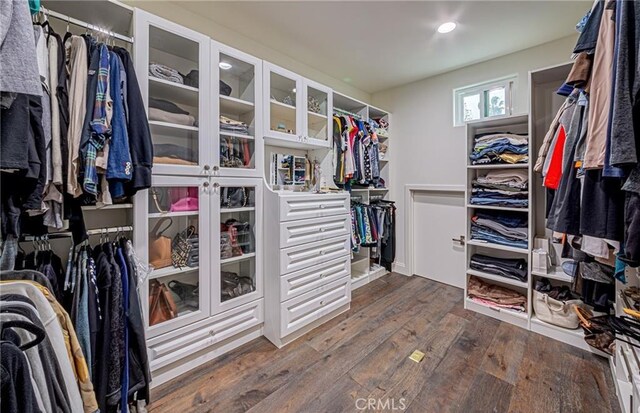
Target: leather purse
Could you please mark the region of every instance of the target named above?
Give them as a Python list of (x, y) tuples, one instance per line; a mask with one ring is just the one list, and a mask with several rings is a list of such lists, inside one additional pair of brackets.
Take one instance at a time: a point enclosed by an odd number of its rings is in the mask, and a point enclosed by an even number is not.
[(153, 325), (170, 320), (177, 317), (178, 313), (176, 304), (171, 294), (166, 285), (154, 279), (149, 282), (149, 324)]
[(244, 187), (224, 187), (220, 199), (221, 207), (226, 208), (239, 208), (247, 206), (247, 202), (248, 200), (246, 190)]
[(571, 329), (575, 329), (579, 327), (580, 321), (576, 313), (573, 309), (574, 306), (579, 306), (583, 305), (582, 300), (572, 300), (562, 301), (552, 298), (547, 294), (533, 290), (533, 306), (536, 316), (542, 321), (565, 328)]
[(220, 238), (220, 258), (225, 259), (233, 257), (233, 251), (230, 233), (221, 231)]
[[(149, 264), (156, 269), (166, 268), (172, 264), (172, 242), (170, 238), (163, 235), (163, 234), (173, 223), (171, 218), (163, 218), (158, 221), (149, 234)], [(164, 229), (160, 230), (160, 226), (165, 222), (169, 223)]]

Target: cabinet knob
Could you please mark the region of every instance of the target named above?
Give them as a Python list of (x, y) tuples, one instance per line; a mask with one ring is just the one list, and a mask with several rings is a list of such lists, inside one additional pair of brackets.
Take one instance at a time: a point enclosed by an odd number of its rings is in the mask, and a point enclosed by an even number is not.
[(320, 254), (321, 256), (325, 254), (325, 251), (324, 250), (320, 250), (319, 252), (319, 256)]
[(214, 336), (215, 335), (215, 331), (214, 330), (210, 330), (209, 333), (210, 336)]
[(325, 276), (326, 275), (322, 273), (321, 275), (320, 273), (320, 278), (324, 278)]
[(322, 301), (320, 301), (320, 305), (323, 306), (324, 306), (325, 302), (324, 300)]
[(216, 182), (213, 184), (213, 187), (217, 189), (218, 188), (220, 187), (220, 184)]
[(325, 228), (321, 228), (320, 227), (319, 232), (324, 232), (325, 230)]
[(325, 205), (323, 204), (322, 204), (318, 207), (321, 209), (325, 209)]
[(213, 170), (217, 172), (218, 170), (219, 172), (220, 167), (218, 165), (214, 165), (213, 168)]
[(210, 165), (206, 164), (204, 166), (204, 170), (207, 171), (209, 171), (211, 169)]
[(205, 188), (208, 188), (209, 186), (209, 182), (205, 181), (203, 184), (204, 189)]

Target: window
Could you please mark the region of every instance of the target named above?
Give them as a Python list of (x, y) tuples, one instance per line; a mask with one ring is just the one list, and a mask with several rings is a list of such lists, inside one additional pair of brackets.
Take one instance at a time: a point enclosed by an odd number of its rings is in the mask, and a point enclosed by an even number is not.
[(466, 122), (492, 117), (507, 116), (512, 114), (512, 108), (514, 85), (517, 80), (517, 75), (507, 77), (461, 88), (454, 89), (454, 126), (463, 126)]

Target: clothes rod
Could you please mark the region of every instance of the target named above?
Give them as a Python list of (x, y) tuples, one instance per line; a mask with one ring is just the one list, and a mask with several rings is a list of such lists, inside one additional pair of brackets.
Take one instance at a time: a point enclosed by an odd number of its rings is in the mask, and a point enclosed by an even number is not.
[[(121, 232), (133, 232), (133, 226), (123, 226), (121, 227), (114, 227), (98, 229), (92, 229), (85, 231), (88, 236), (109, 234)], [(68, 238), (72, 237), (72, 233), (69, 231), (65, 232), (57, 232), (45, 234), (41, 236), (24, 236), (22, 240), (24, 242), (37, 240), (45, 238), (43, 237), (48, 237), (48, 239), (57, 239)]]
[(333, 111), (338, 113), (358, 118), (359, 119), (363, 119), (361, 115), (357, 114), (341, 109), (337, 108), (333, 108)]
[(41, 7), (40, 10), (45, 16), (49, 16), (71, 24), (91, 30), (100, 32), (125, 42), (133, 44), (134, 39), (131, 37), (125, 36), (118, 33), (112, 32), (103, 28), (63, 14), (58, 12)]

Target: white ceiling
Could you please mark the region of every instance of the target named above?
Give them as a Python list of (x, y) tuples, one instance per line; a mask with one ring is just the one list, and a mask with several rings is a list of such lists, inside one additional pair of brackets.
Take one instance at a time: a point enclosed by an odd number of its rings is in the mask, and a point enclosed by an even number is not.
[[(576, 33), (575, 25), (590, 7), (592, 1), (377, 1), (355, 2), (311, 1), (278, 2), (266, 1), (205, 2), (200, 1), (179, 1), (178, 5), (197, 13), (336, 78), (344, 81), (368, 93), (372, 93), (541, 44)], [(458, 23), (457, 29), (450, 34), (438, 34), (435, 29), (443, 22), (452, 20)]]

